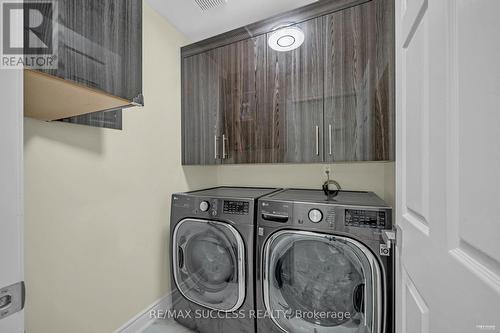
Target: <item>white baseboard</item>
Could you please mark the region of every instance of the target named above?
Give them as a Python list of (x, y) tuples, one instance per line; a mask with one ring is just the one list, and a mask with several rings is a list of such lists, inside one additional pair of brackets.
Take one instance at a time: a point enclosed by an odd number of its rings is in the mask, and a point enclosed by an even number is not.
[(171, 309), (172, 300), (170, 294), (166, 295), (152, 304), (143, 311), (137, 315), (128, 322), (114, 332), (115, 333), (137, 333), (141, 332), (155, 321), (155, 319), (150, 317), (150, 312), (156, 310), (161, 310), (163, 311)]

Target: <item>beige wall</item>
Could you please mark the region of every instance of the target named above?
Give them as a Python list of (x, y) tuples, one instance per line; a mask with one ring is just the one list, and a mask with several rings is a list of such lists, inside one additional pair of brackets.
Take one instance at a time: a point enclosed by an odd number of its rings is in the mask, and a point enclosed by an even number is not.
[(184, 38), (146, 5), (144, 15), (144, 80), (145, 108), (124, 111), (124, 131), (107, 130), (60, 123), (48, 123), (27, 119), (25, 124), (26, 278), (28, 296), (26, 308), (28, 333), (88, 333), (111, 332), (166, 293), (168, 287), (167, 248), (165, 240), (169, 229), (170, 193), (215, 184), (215, 168), (182, 168), (180, 160), (180, 45), (185, 43)]
[(282, 187), (311, 188), (316, 188), (320, 189), (326, 178), (325, 172), (326, 168), (330, 169), (331, 177), (339, 182), (343, 189), (354, 190), (362, 190), (373, 191), (393, 206), (394, 202), (395, 184), (394, 163), (340, 163), (329, 165), (318, 164), (296, 165), (265, 165), (221, 166), (217, 168), (217, 176), (218, 184), (223, 185), (239, 185), (237, 184)]
[[(190, 167), (182, 168), (180, 160), (180, 70), (179, 47), (187, 41), (146, 4), (144, 16), (144, 91), (146, 98), (146, 108), (124, 111), (124, 131), (107, 130), (59, 123), (47, 123), (26, 119), (25, 130), (25, 210), (27, 307), (27, 333), (89, 333), (112, 332), (150, 304), (164, 295), (169, 288), (168, 251), (166, 240), (169, 228), (170, 193), (216, 185), (252, 185), (306, 187), (319, 186), (324, 180), (323, 165), (297, 165)], [(392, 204), (394, 197), (394, 164), (364, 163), (360, 164), (341, 164), (332, 166), (334, 177), (347, 189), (373, 190)]]

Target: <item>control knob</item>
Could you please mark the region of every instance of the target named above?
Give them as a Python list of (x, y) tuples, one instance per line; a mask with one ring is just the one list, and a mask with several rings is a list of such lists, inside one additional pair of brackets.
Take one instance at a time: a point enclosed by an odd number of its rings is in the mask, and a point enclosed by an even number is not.
[(318, 223), (322, 221), (323, 217), (323, 215), (321, 211), (317, 209), (313, 209), (309, 211), (309, 220), (314, 223)]
[(203, 201), (201, 202), (199, 207), (202, 212), (207, 212), (209, 210), (210, 206), (209, 202), (205, 201)]

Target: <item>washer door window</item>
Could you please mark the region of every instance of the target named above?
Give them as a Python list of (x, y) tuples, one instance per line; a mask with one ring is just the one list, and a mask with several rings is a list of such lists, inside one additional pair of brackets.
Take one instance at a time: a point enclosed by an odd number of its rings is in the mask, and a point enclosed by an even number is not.
[(309, 332), (342, 333), (381, 333), (382, 307), (381, 271), (378, 263), (372, 252), (362, 244), (354, 240), (338, 236), (299, 231), (281, 231), (271, 236), (264, 249), (264, 297), (266, 308), (276, 325), (286, 332), (295, 333)]
[(242, 238), (235, 228), (228, 224), (219, 222), (190, 219), (185, 219), (176, 226), (173, 236), (173, 263), (174, 279), (178, 289), (184, 297), (193, 302), (214, 310), (229, 312), (237, 310), (242, 304), (245, 298), (244, 245)]

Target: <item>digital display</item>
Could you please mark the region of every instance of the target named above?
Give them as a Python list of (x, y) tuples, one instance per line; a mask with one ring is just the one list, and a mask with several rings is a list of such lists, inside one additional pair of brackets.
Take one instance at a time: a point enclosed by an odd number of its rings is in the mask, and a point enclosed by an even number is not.
[(224, 201), (223, 211), (225, 214), (244, 215), (248, 215), (249, 213), (249, 202), (241, 201)]
[(345, 211), (345, 225), (348, 226), (364, 227), (373, 228), (385, 228), (385, 212), (380, 211), (358, 210), (349, 210), (349, 209)]

